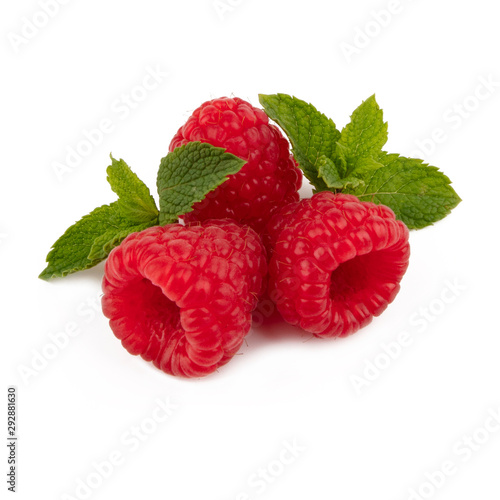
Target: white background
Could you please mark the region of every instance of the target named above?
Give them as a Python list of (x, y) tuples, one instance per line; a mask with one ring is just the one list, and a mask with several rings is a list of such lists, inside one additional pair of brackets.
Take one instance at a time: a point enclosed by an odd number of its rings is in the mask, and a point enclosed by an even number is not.
[[(38, 1), (2, 2), (0, 15), (2, 78), (0, 83), (1, 147), (1, 249), (2, 392), (11, 384), (18, 386), (18, 499), (149, 498), (185, 500), (286, 499), (403, 500), (411, 497), (460, 500), (499, 498), (500, 432), (488, 414), (500, 411), (498, 222), (500, 79), (498, 13), (492, 0), (456, 1), (407, 0), (319, 1), (221, 0), (219, 13), (211, 0), (171, 1), (69, 0), (41, 28), (26, 28), (28, 21), (45, 22)], [(412, 259), (397, 299), (383, 315), (362, 331), (342, 341), (320, 341), (282, 324), (253, 331), (239, 356), (213, 376), (198, 380), (176, 379), (129, 355), (113, 336), (97, 304), (103, 267), (49, 283), (37, 279), (50, 246), (70, 224), (95, 207), (115, 199), (104, 177), (110, 153), (125, 159), (154, 192), (157, 167), (177, 129), (201, 102), (224, 95), (240, 96), (258, 105), (257, 93), (289, 93), (314, 104), (342, 128), (354, 108), (374, 92), (389, 124), (388, 151), (412, 155), (422, 140), (426, 145), (420, 156), (446, 172), (463, 201), (445, 221), (411, 235)], [(78, 165), (58, 179), (53, 168), (104, 119), (112, 120), (113, 130)], [(143, 95), (137, 88), (150, 67), (170, 75)], [(395, 342), (404, 331), (413, 340), (389, 361), (381, 345)], [(51, 337), (76, 324), (79, 333), (54, 353)], [(166, 421), (156, 425), (157, 397), (178, 407)], [(106, 478), (97, 475), (93, 466), (119, 454), (122, 460)], [(435, 474), (441, 488), (424, 483), (447, 460), (455, 473), (445, 477)], [(133, 91), (144, 100), (124, 109), (121, 98)], [(131, 438), (134, 427), (143, 425), (143, 442)], [(6, 472), (7, 449), (2, 445), (1, 470)], [(286, 443), (297, 448), (296, 456), (283, 452)], [(343, 43), (353, 45), (356, 52), (347, 57)], [(370, 376), (358, 391), (353, 381)], [(490, 92), (480, 85), (481, 79), (492, 82)], [(91, 481), (90, 493), (80, 484)], [(434, 132), (440, 144), (429, 143)], [(390, 7), (394, 13), (376, 16)], [(43, 352), (55, 358), (42, 361)], [(6, 396), (0, 413), (6, 414)]]

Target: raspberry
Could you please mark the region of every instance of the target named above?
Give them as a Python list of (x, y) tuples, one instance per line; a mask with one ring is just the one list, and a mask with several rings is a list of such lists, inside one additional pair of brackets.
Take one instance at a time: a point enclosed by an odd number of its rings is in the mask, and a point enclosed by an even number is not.
[(249, 103), (241, 99), (225, 97), (206, 102), (196, 109), (186, 123), (177, 132), (170, 144), (170, 151), (189, 142), (195, 141), (206, 142), (218, 147), (225, 148), (228, 152), (248, 161), (237, 174), (229, 176), (228, 180), (211, 193), (202, 201), (194, 205), (194, 210), (183, 217), (185, 221), (200, 221), (211, 219), (230, 218), (250, 226), (260, 233), (263, 229), (271, 213), (284, 204), (299, 200), (298, 190), (301, 186), (302, 175), (290, 153), (288, 142), (276, 126), (270, 124), (267, 115), (260, 109), (252, 107)]
[(154, 227), (130, 235), (110, 254), (105, 267), (102, 304), (104, 315), (110, 319), (111, 329), (129, 353), (142, 356), (146, 361), (152, 361), (156, 367), (170, 374), (191, 377), (207, 375), (229, 361), (239, 349), (251, 323), (251, 312), (255, 307), (265, 285), (264, 279), (267, 272), (265, 252), (257, 234), (251, 229), (226, 220), (186, 226), (175, 224)]
[(270, 277), (269, 292), (285, 320), (293, 325), (297, 325), (319, 337), (335, 337), (348, 335), (371, 322), (372, 318), (381, 314), (394, 299), (400, 288), (399, 284), (407, 268), (410, 252), (408, 240), (410, 232), (388, 207), (360, 201), (355, 196), (322, 192), (306, 200), (286, 206), (268, 222), (268, 242), (272, 250), (269, 268)]

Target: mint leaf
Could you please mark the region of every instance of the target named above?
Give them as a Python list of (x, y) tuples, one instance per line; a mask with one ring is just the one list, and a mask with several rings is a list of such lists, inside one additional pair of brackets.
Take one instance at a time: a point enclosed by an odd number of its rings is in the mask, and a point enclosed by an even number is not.
[(158, 192), (160, 199), (160, 210), (159, 221), (161, 225), (177, 221), (178, 217), (192, 210), (193, 204), (202, 200), (211, 191), (227, 180), (227, 176), (238, 172), (246, 162), (230, 153), (226, 153), (224, 149), (215, 147), (207, 143), (191, 142), (174, 150), (161, 160), (157, 181)]
[(358, 160), (356, 168), (352, 174), (352, 176), (362, 179), (371, 173), (376, 169), (384, 167), (384, 163), (381, 163), (380, 158), (388, 153), (383, 152), (378, 155), (379, 160), (376, 160), (371, 157), (361, 158)]
[(158, 210), (155, 202), (148, 188), (129, 167), (123, 159), (117, 160), (110, 155), (112, 163), (107, 169), (107, 179), (110, 184), (113, 191), (119, 196), (120, 202), (119, 206), (122, 213), (125, 218), (132, 222), (142, 223), (149, 222), (158, 218)]
[(318, 163), (318, 174), (323, 180), (329, 189), (335, 192), (343, 191), (347, 188), (355, 188), (364, 184), (363, 177), (367, 175), (375, 169), (383, 167), (382, 164), (370, 158), (362, 159), (354, 174), (341, 178), (339, 174), (339, 169), (334, 161), (323, 156), (320, 159)]
[(341, 189), (345, 186), (340, 177), (339, 171), (334, 161), (324, 155), (319, 158), (317, 165), (318, 167), (318, 176), (323, 179), (327, 187), (334, 189)]
[(363, 179), (364, 184), (356, 187), (347, 187), (345, 192), (356, 195), (361, 201), (369, 201), (389, 206), (395, 213), (397, 218), (401, 219), (410, 229), (420, 229), (444, 218), (461, 200), (450, 184), (451, 180), (435, 167), (425, 164), (422, 160), (403, 157), (396, 154), (382, 154), (378, 160), (383, 166), (382, 168), (374, 169)]
[(94, 240), (87, 258), (91, 261), (93, 266), (107, 258), (112, 249), (117, 246), (130, 234), (134, 232), (139, 232), (152, 226), (158, 224), (149, 222), (135, 225), (130, 225), (130, 223), (122, 219), (122, 226), (113, 226)]
[(267, 115), (278, 124), (284, 130), (292, 145), (294, 155), (305, 175), (318, 190), (326, 189), (326, 185), (318, 173), (320, 158), (325, 157), (331, 159), (335, 158), (336, 143), (340, 138), (340, 134), (333, 121), (317, 110), (314, 106), (294, 97), (285, 94), (265, 95), (260, 94), (259, 99), (261, 104), (264, 108)]
[(339, 145), (342, 150), (343, 157), (347, 164), (347, 168), (346, 175), (353, 173), (356, 169), (360, 160), (369, 157), (377, 158), (388, 137), (388, 123), (383, 121), (383, 113), (376, 101), (374, 95), (365, 101), (355, 110), (351, 116), (351, 122), (343, 128), (339, 141)]
[(158, 224), (158, 211), (148, 189), (130, 169), (122, 159), (118, 161), (111, 157), (112, 163), (107, 170), (109, 182), (112, 188), (119, 196), (118, 201), (97, 208), (67, 229), (65, 233), (55, 242), (47, 257), (47, 268), (39, 275), (41, 279), (48, 280), (55, 277), (62, 277), (75, 272), (93, 267), (106, 258), (112, 249), (118, 245), (130, 234)]
[(337, 141), (335, 151), (335, 155), (337, 162), (339, 171), (342, 175), (342, 176), (346, 175), (347, 169), (347, 157), (348, 151), (346, 147), (338, 142)]
[(389, 205), (399, 218), (411, 228), (422, 228), (444, 218), (461, 200), (450, 185), (450, 180), (437, 169), (418, 160), (385, 153), (382, 149), (388, 139), (388, 125), (383, 119), (383, 113), (377, 103), (374, 95), (365, 100), (351, 115), (351, 121), (339, 133), (334, 123), (310, 104), (285, 94), (259, 95), (260, 101), (268, 116), (281, 126), (292, 143), (294, 155), (307, 178), (313, 185), (316, 192), (324, 190), (354, 194), (363, 200)]
[(346, 177), (341, 180), (342, 184), (343, 184), (342, 191), (343, 192), (350, 188), (351, 189), (357, 188), (364, 185), (365, 184), (363, 180), (353, 175), (351, 175)]
[[(47, 257), (48, 264), (45, 270), (40, 274), (40, 278), (46, 280), (56, 277), (63, 277), (69, 274), (92, 267), (105, 258), (111, 249), (118, 244), (130, 233), (139, 230), (137, 225), (132, 225), (122, 217), (119, 207), (119, 201), (108, 205), (104, 205), (97, 208), (70, 227), (66, 231), (54, 244)], [(97, 239), (106, 234), (108, 241), (112, 241), (113, 245), (107, 247), (107, 251), (99, 254), (95, 252), (92, 258), (88, 258)], [(120, 232), (119, 242), (111, 236)], [(101, 247), (106, 246), (103, 240)]]

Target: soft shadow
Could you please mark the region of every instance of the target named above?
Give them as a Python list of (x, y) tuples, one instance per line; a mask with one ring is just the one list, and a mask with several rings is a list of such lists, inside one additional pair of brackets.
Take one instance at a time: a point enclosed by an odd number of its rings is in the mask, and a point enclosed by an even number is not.
[(258, 327), (253, 327), (245, 338), (244, 347), (254, 349), (269, 345), (272, 343), (301, 343), (317, 340), (313, 335), (297, 327), (292, 326), (282, 319), (275, 322), (270, 322)]

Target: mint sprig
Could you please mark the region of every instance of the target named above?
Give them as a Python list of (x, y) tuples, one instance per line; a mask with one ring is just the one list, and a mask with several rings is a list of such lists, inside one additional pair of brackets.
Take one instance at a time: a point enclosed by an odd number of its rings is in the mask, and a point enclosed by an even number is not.
[(295, 157), (307, 179), (316, 185), (318, 190), (326, 186), (317, 175), (320, 159), (324, 156), (333, 160), (335, 156), (336, 143), (340, 138), (340, 133), (337, 129), (335, 123), (317, 110), (314, 106), (294, 97), (285, 94), (267, 95), (260, 94), (259, 99), (269, 117), (280, 125), (292, 143), (293, 151)]
[(372, 95), (351, 114), (351, 121), (339, 132), (331, 120), (321, 113), (312, 105), (285, 94), (259, 95), (260, 101), (269, 117), (282, 127), (292, 144), (295, 157), (304, 173), (317, 192), (324, 190), (354, 194), (364, 201), (369, 201), (389, 206), (410, 229), (420, 229), (444, 218), (461, 200), (450, 184), (451, 180), (436, 168), (417, 159), (408, 158), (395, 154), (389, 154), (382, 149), (387, 142), (388, 134), (387, 123), (383, 121), (383, 113)]
[(107, 179), (112, 189), (119, 196), (119, 208), (124, 218), (137, 223), (156, 221), (158, 217), (158, 210), (154, 199), (150, 193), (149, 189), (128, 166), (124, 160), (116, 160), (112, 158), (112, 163), (107, 169)]
[(107, 168), (108, 180), (112, 188), (119, 196), (118, 201), (97, 208), (67, 229), (65, 233), (55, 242), (47, 257), (47, 266), (38, 277), (45, 280), (60, 277), (93, 267), (106, 258), (110, 251), (122, 241), (128, 234), (145, 229), (158, 223), (158, 211), (155, 203), (144, 183), (137, 177), (123, 160), (116, 160), (111, 156), (112, 164)]
[(227, 180), (227, 176), (238, 172), (246, 162), (230, 153), (226, 153), (225, 149), (215, 147), (207, 143), (192, 142), (176, 149), (161, 160), (157, 181), (157, 185), (160, 201), (160, 212), (159, 221), (162, 225), (176, 221), (178, 217), (192, 210), (193, 204), (203, 200), (208, 193)]
[(338, 145), (338, 150), (346, 164), (346, 176), (356, 172), (360, 162), (367, 159), (376, 159), (380, 153), (388, 138), (388, 123), (383, 121), (383, 113), (377, 103), (374, 94), (357, 108), (351, 116), (351, 121), (342, 129)]
[(118, 196), (118, 201), (97, 208), (74, 224), (55, 242), (47, 257), (47, 266), (38, 277), (45, 280), (64, 276), (93, 267), (106, 258), (114, 247), (118, 246), (130, 233), (141, 231), (151, 226), (176, 222), (179, 216), (191, 210), (194, 203), (200, 201), (211, 191), (227, 179), (227, 176), (236, 173), (246, 162), (209, 144), (191, 143), (175, 150), (162, 159), (158, 176), (158, 189), (160, 197), (160, 211), (148, 188), (129, 167), (124, 160), (116, 160), (111, 156), (112, 163), (107, 169), (107, 179), (112, 189)]

